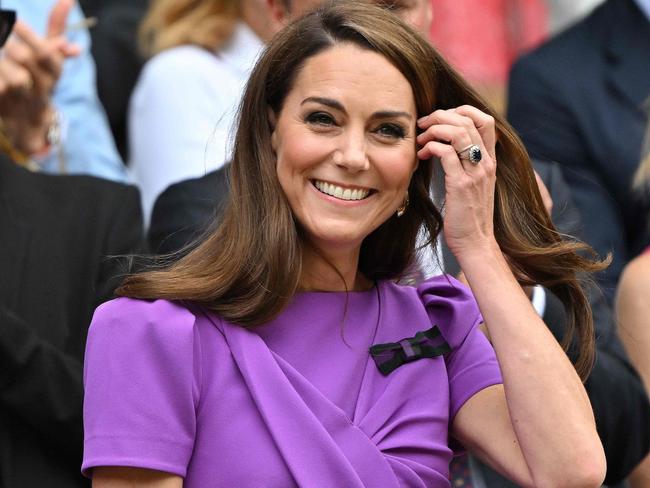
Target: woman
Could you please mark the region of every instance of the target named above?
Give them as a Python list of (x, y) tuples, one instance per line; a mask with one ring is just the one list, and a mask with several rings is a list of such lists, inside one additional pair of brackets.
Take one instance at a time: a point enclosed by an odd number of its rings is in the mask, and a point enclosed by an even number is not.
[(200, 176), (223, 165), (228, 160), (229, 132), (250, 70), (265, 41), (271, 37), (273, 30), (264, 0), (154, 0), (151, 4), (140, 28), (140, 43), (143, 54), (150, 58), (143, 69), (130, 101), (128, 126), (129, 130), (130, 164), (134, 179), (141, 189), (144, 214), (148, 222), (155, 199), (169, 184), (192, 177)]
[[(85, 441), (84, 472), (93, 476), (95, 486), (259, 486), (346, 487), (449, 486), (448, 465), (458, 441), (523, 486), (598, 486), (604, 475), (604, 457), (584, 388), (566, 356), (536, 314), (507, 264), (515, 268), (523, 284), (539, 279), (568, 301), (581, 340), (582, 373), (589, 368), (591, 326), (583, 295), (575, 279), (575, 271), (600, 267), (577, 256), (551, 229), (526, 154), (506, 126), (486, 114), (486, 107), (424, 40), (389, 13), (370, 6), (343, 3), (325, 7), (290, 26), (273, 40), (252, 73), (243, 101), (233, 160), (231, 197), (221, 225), (191, 253), (170, 267), (129, 277), (121, 289), (123, 297), (97, 310), (90, 332), (86, 358)], [(441, 275), (415, 288), (394, 283), (414, 267), (417, 236), (423, 225), (433, 244), (443, 220), (429, 198), (432, 164), (441, 161), (446, 181), (445, 236), (476, 296), (451, 278)], [(487, 322), (494, 350), (477, 328)], [(496, 156), (500, 161), (495, 193)]]

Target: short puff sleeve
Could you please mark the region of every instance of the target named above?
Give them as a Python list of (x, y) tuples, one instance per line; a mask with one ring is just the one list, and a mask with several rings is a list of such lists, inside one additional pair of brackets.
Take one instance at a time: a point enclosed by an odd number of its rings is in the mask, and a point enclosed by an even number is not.
[(84, 373), (84, 429), (85, 433), (82, 471), (85, 476), (91, 476), (91, 468), (98, 466), (126, 466), (152, 469), (185, 476), (193, 448), (196, 429), (196, 415), (200, 386), (200, 349), (194, 315), (187, 309), (178, 304), (164, 300), (148, 301), (120, 298), (103, 304), (96, 310), (89, 331), (86, 349)]
[(437, 326), (452, 350), (446, 357), (446, 363), (449, 381), (450, 395), (450, 419), (454, 418), (464, 403), (475, 394), (486, 387), (502, 383), (502, 377), (494, 350), (485, 336), (478, 327), (483, 320), (477, 304), (469, 288), (450, 276), (440, 275), (424, 281), (417, 289), (418, 294), (423, 303), (432, 324)]

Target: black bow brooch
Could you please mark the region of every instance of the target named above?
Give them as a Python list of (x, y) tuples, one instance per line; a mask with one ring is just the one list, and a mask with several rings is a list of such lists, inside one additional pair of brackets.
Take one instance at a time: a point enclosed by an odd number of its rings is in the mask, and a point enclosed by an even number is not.
[(424, 358), (433, 358), (441, 355), (450, 352), (451, 348), (441, 335), (439, 328), (435, 325), (428, 330), (419, 332), (413, 337), (403, 339), (395, 343), (391, 343), (377, 344), (370, 347), (369, 351), (380, 372), (385, 376), (404, 364)]

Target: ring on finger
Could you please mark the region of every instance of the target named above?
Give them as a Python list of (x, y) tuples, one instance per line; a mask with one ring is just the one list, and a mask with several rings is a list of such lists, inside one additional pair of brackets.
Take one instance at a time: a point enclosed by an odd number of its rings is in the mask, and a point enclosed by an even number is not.
[(479, 146), (475, 144), (472, 144), (461, 150), (457, 152), (459, 159), (468, 161), (474, 165), (477, 165), (482, 159), (482, 154), (481, 150)]

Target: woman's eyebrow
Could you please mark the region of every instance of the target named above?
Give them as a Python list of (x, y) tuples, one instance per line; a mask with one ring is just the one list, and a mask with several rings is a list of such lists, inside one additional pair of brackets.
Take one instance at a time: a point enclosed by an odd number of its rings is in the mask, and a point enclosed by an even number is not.
[(346, 111), (342, 104), (338, 101), (333, 99), (322, 97), (308, 97), (301, 102), (301, 106), (309, 102), (313, 102), (322, 104), (338, 110), (344, 112)]
[[(311, 102), (322, 104), (343, 112), (346, 112), (345, 108), (339, 101), (330, 98), (313, 96), (305, 98), (301, 103), (301, 105)], [(404, 117), (410, 120), (414, 119), (413, 115), (410, 112), (385, 110), (373, 113), (373, 118), (382, 118), (380, 119), (391, 118)]]
[(402, 111), (381, 111), (373, 113), (373, 117), (382, 119), (387, 118), (394, 118), (403, 117), (411, 120), (415, 119), (411, 113)]

